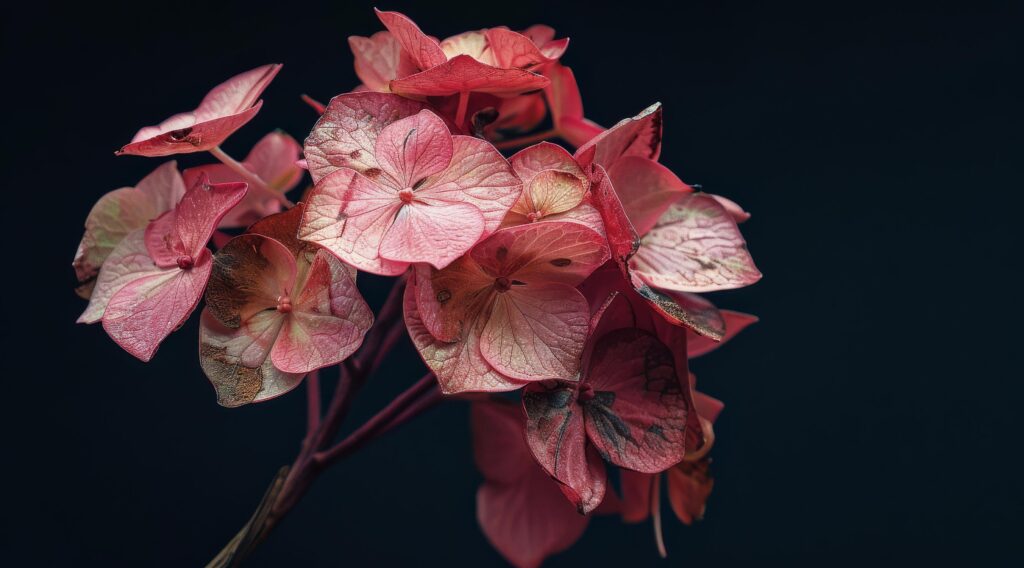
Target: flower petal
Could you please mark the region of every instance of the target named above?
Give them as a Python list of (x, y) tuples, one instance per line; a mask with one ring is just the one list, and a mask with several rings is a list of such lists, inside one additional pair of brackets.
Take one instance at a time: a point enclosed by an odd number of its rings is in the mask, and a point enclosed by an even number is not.
[(582, 101), (577, 83), (571, 69), (560, 64), (555, 63), (548, 66), (544, 73), (550, 80), (550, 85), (546, 89), (546, 94), (551, 106), (552, 121), (560, 136), (574, 146), (581, 146), (603, 131), (602, 127), (585, 118)]
[(558, 486), (535, 461), (523, 439), (524, 421), (521, 410), (514, 405), (489, 402), (477, 402), (472, 405), (471, 412), (475, 457), (486, 482), (477, 491), (477, 517), (484, 534), (505, 559), (519, 568), (536, 568), (547, 556), (566, 549), (579, 539), (589, 523), (589, 517), (580, 514), (563, 496)]
[(375, 157), (381, 169), (397, 181), (400, 188), (411, 188), (429, 176), (436, 174), (448, 168), (453, 156), (453, 146), (452, 137), (447, 127), (442, 120), (429, 110), (423, 110), (415, 115), (398, 120), (383, 128), (377, 138), (375, 145)]
[(259, 312), (269, 309), (276, 309), (280, 298), (291, 294), (295, 286), (298, 272), (294, 255), (288, 248), (274, 239), (256, 234), (244, 234), (230, 240), (214, 257), (213, 270), (206, 289), (207, 312), (225, 326), (237, 329)]
[(604, 238), (594, 230), (580, 223), (572, 221), (541, 221), (541, 222), (502, 229), (473, 248), (470, 254), (475, 261), (488, 272), (496, 277), (503, 276), (530, 284), (559, 283), (575, 286), (609, 258)]
[(193, 261), (204, 251), (209, 240), (222, 218), (243, 199), (247, 191), (247, 183), (210, 184), (206, 176), (200, 176), (196, 183), (188, 190), (175, 208), (150, 223), (146, 230), (146, 244), (150, 255), (158, 266), (165, 267), (177, 266), (178, 259), (184, 255), (192, 257)]
[(400, 44), (392, 33), (385, 31), (375, 33), (371, 37), (349, 36), (348, 42), (354, 56), (354, 65), (356, 74), (362, 82), (369, 90), (379, 92), (388, 92), (390, 80), (408, 75), (417, 71), (415, 64), (407, 53), (402, 49)]
[(579, 514), (585, 514), (595, 509), (602, 501), (606, 490), (606, 475), (604, 463), (587, 441), (582, 408), (576, 401), (574, 389), (568, 386), (547, 386), (536, 382), (525, 389), (522, 399), (527, 418), (526, 439), (532, 453), (543, 468), (562, 485), (563, 492), (576, 507)]
[(471, 92), (488, 93), (500, 96), (515, 96), (545, 88), (551, 82), (542, 75), (519, 69), (500, 69), (480, 62), (468, 55), (459, 55), (446, 62), (406, 77), (391, 81), (390, 86), (391, 91), (403, 96), (446, 96)]
[(379, 253), (382, 258), (398, 262), (425, 262), (440, 270), (464, 254), (477, 243), (484, 230), (485, 221), (480, 211), (473, 206), (465, 203), (440, 203), (436, 205), (413, 203), (401, 207), (394, 220), (381, 239)]
[(553, 61), (544, 55), (535, 43), (529, 38), (521, 33), (503, 28), (491, 28), (486, 31), (486, 38), (496, 67), (507, 69), (521, 69), (528, 70)]
[(628, 156), (618, 159), (607, 172), (627, 215), (638, 234), (643, 235), (649, 231), (670, 206), (685, 194), (693, 191), (691, 187), (680, 180), (666, 167), (652, 160), (637, 156)]
[(688, 525), (703, 518), (707, 501), (713, 488), (714, 482), (709, 470), (710, 460), (705, 459), (697, 462), (682, 462), (668, 471), (668, 498), (672, 509), (681, 522)]
[(404, 51), (408, 54), (420, 69), (425, 69), (442, 64), (446, 61), (446, 57), (437, 41), (423, 33), (417, 25), (408, 17), (398, 12), (392, 11), (382, 11), (375, 9), (377, 16), (402, 47)]
[(644, 281), (653, 286), (677, 291), (702, 292), (738, 288), (755, 283), (762, 277), (746, 248), (745, 242), (734, 220), (719, 202), (706, 194), (695, 193), (685, 196), (668, 210), (649, 233), (644, 236), (640, 249), (632, 260), (632, 268)]
[(582, 159), (592, 147), (596, 151), (592, 162), (608, 168), (612, 167), (619, 158), (630, 156), (639, 156), (656, 161), (660, 154), (662, 135), (662, 107), (660, 103), (655, 103), (634, 117), (622, 120), (611, 128), (599, 134), (578, 148), (575, 155), (583, 166), (590, 165)]
[(396, 121), (420, 112), (425, 107), (423, 103), (387, 93), (359, 92), (339, 95), (331, 100), (321, 118), (317, 121), (304, 144), (304, 153), (311, 176), (315, 183), (342, 166), (364, 173), (380, 169), (374, 156), (376, 139), (383, 128)]
[(723, 322), (724, 334), (719, 341), (700, 336), (695, 333), (688, 334), (687, 345), (688, 358), (698, 357), (716, 349), (731, 339), (748, 326), (760, 320), (755, 316), (729, 310), (722, 310), (721, 315)]
[(146, 249), (144, 235), (145, 230), (140, 228), (125, 236), (109, 255), (100, 270), (88, 306), (78, 319), (78, 323), (95, 323), (101, 319), (111, 298), (122, 288), (130, 282), (144, 277), (162, 273), (163, 269), (156, 266), (150, 257)]
[(132, 355), (144, 361), (150, 360), (163, 340), (172, 332), (181, 326), (196, 307), (201, 297), (212, 267), (211, 255), (207, 249), (202, 249), (193, 266), (187, 270), (172, 268), (134, 280), (124, 286), (110, 299), (102, 318), (103, 327), (114, 341)]
[(589, 307), (584, 297), (575, 288), (562, 284), (517, 285), (504, 293), (497, 294), (492, 312), (481, 337), (481, 354), (499, 373), (520, 380), (534, 380), (553, 379), (578, 380), (581, 355), (589, 327)]
[(588, 438), (606, 460), (622, 467), (646, 473), (657, 473), (681, 461), (684, 455), (688, 405), (682, 390), (690, 385), (681, 385), (672, 352), (654, 336), (640, 330), (627, 328), (611, 332), (599, 340), (585, 380), (593, 388), (595, 396), (583, 403)]

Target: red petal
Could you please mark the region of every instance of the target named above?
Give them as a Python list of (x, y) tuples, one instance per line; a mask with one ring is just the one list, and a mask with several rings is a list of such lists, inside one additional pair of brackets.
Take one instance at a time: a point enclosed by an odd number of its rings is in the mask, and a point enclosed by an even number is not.
[(714, 482), (710, 475), (709, 468), (709, 461), (705, 459), (695, 463), (683, 462), (668, 471), (668, 496), (671, 507), (679, 519), (684, 523), (688, 525), (703, 518), (707, 500), (712, 490)]
[(636, 156), (627, 156), (617, 160), (608, 171), (608, 175), (623, 206), (627, 215), (638, 234), (644, 235), (654, 226), (665, 211), (685, 194), (692, 192), (692, 188), (680, 180), (667, 168), (650, 159)]
[(550, 83), (546, 77), (531, 72), (518, 69), (501, 69), (484, 64), (467, 55), (459, 55), (444, 63), (413, 75), (392, 81), (390, 87), (392, 92), (405, 96), (445, 96), (473, 92), (488, 93), (500, 96), (514, 96), (545, 88)]
[(724, 334), (719, 342), (692, 333), (688, 338), (687, 343), (688, 354), (689, 358), (694, 358), (705, 354), (718, 348), (748, 326), (760, 320), (755, 316), (727, 310), (722, 310), (721, 315), (724, 321)]
[(447, 59), (437, 41), (423, 33), (417, 25), (406, 16), (398, 12), (386, 12), (374, 9), (378, 17), (420, 69), (427, 69), (444, 63)]
[(660, 154), (662, 134), (662, 108), (660, 103), (655, 103), (634, 117), (622, 120), (614, 126), (598, 135), (578, 148), (576, 155), (582, 166), (588, 165), (581, 158), (593, 147), (596, 151), (593, 162), (609, 169), (620, 157), (637, 156), (656, 160)]
[(374, 155), (381, 169), (398, 183), (398, 189), (411, 188), (428, 177), (443, 171), (451, 165), (453, 154), (453, 144), (452, 137), (443, 121), (430, 111), (424, 110), (412, 116), (401, 119), (390, 124), (381, 130), (376, 140)]
[(371, 37), (349, 36), (348, 41), (354, 56), (354, 65), (356, 74), (365, 86), (372, 91), (385, 92), (389, 91), (389, 82), (417, 71), (415, 63), (411, 58), (401, 47), (394, 35), (386, 31), (374, 33)]
[(193, 263), (203, 252), (210, 238), (223, 217), (242, 200), (247, 191), (247, 183), (210, 184), (203, 175), (188, 191), (175, 208), (150, 223), (146, 230), (146, 244), (150, 255), (158, 266), (165, 267), (178, 266), (179, 259), (184, 256), (191, 257)]

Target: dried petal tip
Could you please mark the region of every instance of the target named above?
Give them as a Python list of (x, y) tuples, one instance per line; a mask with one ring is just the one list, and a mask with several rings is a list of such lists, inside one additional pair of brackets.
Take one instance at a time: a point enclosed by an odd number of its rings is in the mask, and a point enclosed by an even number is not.
[(177, 265), (180, 269), (185, 270), (191, 269), (194, 264), (194, 258), (190, 255), (181, 255), (176, 259)]

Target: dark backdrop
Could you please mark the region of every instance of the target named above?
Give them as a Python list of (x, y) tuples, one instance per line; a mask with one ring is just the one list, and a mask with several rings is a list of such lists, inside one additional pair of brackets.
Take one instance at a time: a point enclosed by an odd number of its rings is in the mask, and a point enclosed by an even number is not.
[[(736, 200), (755, 215), (743, 228), (765, 279), (750, 289), (712, 295), (720, 305), (757, 314), (763, 319), (726, 348), (693, 364), (705, 390), (726, 402), (713, 455), (717, 481), (705, 521), (691, 528), (667, 522), (668, 564), (657, 561), (649, 525), (632, 526), (601, 517), (572, 550), (549, 561), (551, 566), (584, 565), (842, 564), (863, 562), (1007, 563), (1021, 552), (1017, 420), (1022, 390), (1017, 361), (1016, 298), (1020, 257), (1016, 223), (1020, 193), (1021, 13), (1011, 2), (955, 6), (812, 2), (622, 2), (607, 6), (519, 0), (444, 6), (389, 1), (380, 7), (403, 10), (435, 36), (491, 25), (549, 23), (573, 40), (564, 61), (575, 69), (590, 117), (607, 126), (660, 99), (667, 117), (663, 162), (689, 181)], [(74, 296), (71, 261), (88, 209), (103, 192), (138, 181), (161, 161), (112, 155), (138, 128), (192, 107), (216, 82), (260, 64), (281, 61), (285, 69), (265, 94), (265, 109), (225, 147), (240, 158), (263, 133), (279, 126), (301, 140), (317, 117), (297, 99), (302, 92), (324, 100), (356, 85), (345, 37), (380, 30), (370, 5), (240, 2), (199, 7), (178, 3), (93, 4), (63, 7), (33, 0), (4, 13), (4, 352), (5, 483), (3, 549), (9, 565), (196, 566), (207, 560), (240, 528), (277, 468), (293, 459), (304, 425), (302, 390), (270, 403), (233, 410), (219, 408), (197, 362), (195, 317), (145, 366), (117, 348), (100, 329), (72, 323), (85, 304)], [(474, 495), (479, 479), (471, 460), (466, 405), (452, 402), (379, 442), (325, 476), (253, 558), (250, 565), (493, 565), (501, 562), (475, 525)], [(417, 356), (406, 344), (358, 402), (355, 419), (367, 416), (422, 372)], [(182, 167), (208, 161), (203, 155), (180, 156)]]

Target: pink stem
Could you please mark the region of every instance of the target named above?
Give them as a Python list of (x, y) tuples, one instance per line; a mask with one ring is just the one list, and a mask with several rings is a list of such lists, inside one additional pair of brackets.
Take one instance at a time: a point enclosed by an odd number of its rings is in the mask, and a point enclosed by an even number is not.
[(455, 125), (462, 130), (468, 106), (469, 94), (467, 91), (460, 91), (458, 105), (456, 114)]
[(292, 207), (295, 205), (286, 196), (270, 189), (267, 183), (259, 177), (256, 173), (251, 171), (242, 164), (234, 159), (217, 146), (210, 150), (211, 154), (248, 182), (253, 189), (277, 200), (285, 207)]
[(496, 148), (500, 150), (511, 149), (520, 147), (547, 140), (559, 136), (558, 129), (551, 129), (523, 137), (501, 141), (494, 144)]
[(322, 103), (305, 94), (301, 94), (301, 100), (306, 103), (315, 110), (318, 114), (323, 115), (326, 109), (325, 105)]

